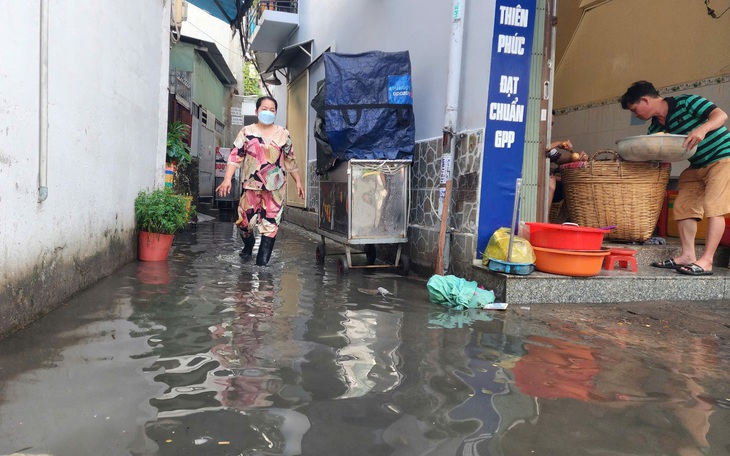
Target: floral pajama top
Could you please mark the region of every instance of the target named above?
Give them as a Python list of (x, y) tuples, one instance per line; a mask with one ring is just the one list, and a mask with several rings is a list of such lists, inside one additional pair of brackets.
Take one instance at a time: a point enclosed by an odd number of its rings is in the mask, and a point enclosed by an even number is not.
[(280, 189), (286, 183), (286, 172), (298, 171), (289, 131), (278, 125), (270, 137), (264, 137), (256, 123), (242, 127), (234, 142), (234, 147), (231, 151), (229, 158), (229, 163), (234, 163), (238, 168), (242, 168), (241, 181), (244, 190), (266, 190), (271, 191)]

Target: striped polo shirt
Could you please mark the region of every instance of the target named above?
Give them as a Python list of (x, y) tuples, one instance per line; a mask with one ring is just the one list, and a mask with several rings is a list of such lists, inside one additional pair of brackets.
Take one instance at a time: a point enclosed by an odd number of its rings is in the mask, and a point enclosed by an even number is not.
[[(716, 107), (713, 103), (706, 99), (696, 95), (680, 95), (676, 97), (668, 97), (664, 99), (669, 105), (664, 127), (658, 121), (656, 117), (652, 118), (652, 122), (648, 130), (649, 135), (660, 132), (685, 135), (698, 127), (708, 119), (709, 115)], [(695, 153), (688, 159), (692, 168), (701, 168), (723, 158), (730, 157), (730, 132), (723, 126), (715, 130), (708, 132), (704, 140), (700, 142)]]

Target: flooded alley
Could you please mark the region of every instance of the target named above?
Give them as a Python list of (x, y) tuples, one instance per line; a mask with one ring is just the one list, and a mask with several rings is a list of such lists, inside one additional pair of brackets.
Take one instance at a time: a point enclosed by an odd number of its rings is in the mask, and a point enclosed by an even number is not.
[[(415, 455), (730, 455), (730, 311), (726, 303), (664, 303), (593, 306), (510, 305), (506, 311), (450, 311), (429, 302), (425, 277), (403, 276), (393, 269), (357, 270), (339, 276), (332, 256), (321, 267), (314, 259), (319, 236), (287, 223), (282, 228), (267, 269), (239, 259), (241, 240), (234, 238), (232, 223), (208, 221), (177, 235), (168, 262), (132, 262), (86, 290), (35, 323), (0, 340), (0, 455), (309, 455), (314, 456)], [(336, 244), (328, 244), (329, 254), (338, 251)]]

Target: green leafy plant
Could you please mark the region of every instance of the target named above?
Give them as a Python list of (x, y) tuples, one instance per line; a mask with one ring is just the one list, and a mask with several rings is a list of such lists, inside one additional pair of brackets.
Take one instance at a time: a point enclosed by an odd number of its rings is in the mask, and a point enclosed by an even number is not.
[(261, 85), (259, 75), (254, 65), (250, 62), (246, 62), (244, 66), (243, 72), (244, 90), (244, 95), (252, 95), (261, 96), (262, 94)]
[(135, 200), (135, 208), (136, 226), (139, 231), (143, 231), (161, 234), (173, 234), (180, 229), (184, 228), (190, 220), (192, 211), (189, 207), (189, 200), (182, 196), (176, 194), (167, 188), (148, 191), (140, 191)]
[(167, 160), (176, 164), (179, 168), (183, 168), (191, 162), (192, 158), (190, 152), (190, 148), (186, 142), (190, 136), (190, 127), (185, 123), (178, 121), (173, 121), (168, 124), (167, 137)]

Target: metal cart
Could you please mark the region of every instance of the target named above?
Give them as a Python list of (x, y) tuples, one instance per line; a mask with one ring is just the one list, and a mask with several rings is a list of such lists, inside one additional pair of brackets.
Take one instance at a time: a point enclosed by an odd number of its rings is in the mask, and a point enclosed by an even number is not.
[[(327, 251), (325, 239), (329, 239), (344, 245), (345, 254), (338, 253), (337, 264), (338, 272), (343, 274), (354, 268), (397, 268), (406, 276), (410, 269), (409, 257), (402, 254), (402, 245), (408, 241), (406, 236), (409, 208), (410, 176), (411, 160), (358, 160), (354, 159), (340, 164), (320, 179), (319, 225), (317, 231), (321, 238), (321, 242), (316, 249), (316, 259), (318, 264), (324, 264)], [(376, 246), (380, 244), (397, 244), (394, 264), (376, 264)], [(355, 253), (366, 255), (367, 264), (353, 264), (352, 258)]]

